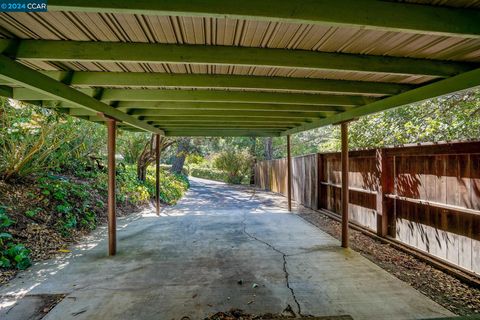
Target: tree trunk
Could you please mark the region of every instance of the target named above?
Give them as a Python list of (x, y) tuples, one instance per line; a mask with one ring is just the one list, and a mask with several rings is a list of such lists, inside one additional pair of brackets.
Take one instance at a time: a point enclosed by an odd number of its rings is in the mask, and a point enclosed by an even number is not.
[(190, 151), (191, 143), (191, 139), (189, 138), (181, 138), (177, 140), (177, 151), (172, 165), (171, 172), (181, 174), (183, 170), (185, 159), (187, 155)]
[(256, 148), (256, 144), (257, 140), (256, 137), (251, 137), (252, 142), (250, 150), (250, 153), (252, 157), (251, 171), (250, 176), (250, 185), (254, 185), (255, 183), (255, 172), (256, 156), (256, 152), (255, 154)]
[(264, 140), (265, 142), (264, 154), (265, 160), (272, 160), (273, 156), (273, 141), (272, 137), (268, 137)]
[[(148, 166), (154, 162), (156, 158), (155, 148), (156, 144), (156, 139), (154, 134), (152, 134), (151, 138), (146, 144), (143, 149), (138, 159), (137, 164), (137, 177), (141, 182), (146, 180)], [(166, 137), (162, 136), (160, 138), (160, 151), (164, 150), (172, 144), (173, 144), (173, 141), (168, 140)]]

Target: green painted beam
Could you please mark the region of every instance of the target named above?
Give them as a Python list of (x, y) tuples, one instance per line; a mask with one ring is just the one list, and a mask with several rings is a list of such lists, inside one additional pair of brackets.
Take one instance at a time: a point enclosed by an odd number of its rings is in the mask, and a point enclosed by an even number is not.
[(288, 119), (282, 118), (278, 119), (274, 118), (257, 118), (240, 119), (234, 118), (221, 118), (221, 122), (218, 118), (213, 119), (208, 117), (204, 117), (197, 119), (198, 117), (187, 119), (177, 119), (169, 117), (165, 117), (160, 120), (152, 120), (148, 122), (152, 124), (170, 125), (168, 124), (179, 125), (186, 125), (203, 124), (207, 125), (211, 124), (213, 125), (221, 123), (232, 125), (236, 124), (241, 125), (245, 124), (248, 125), (263, 125), (298, 126), (306, 123), (293, 119)]
[(203, 102), (238, 102), (261, 103), (303, 104), (335, 106), (356, 106), (361, 105), (378, 100), (371, 97), (316, 94), (294, 93), (251, 92), (216, 90), (173, 90), (151, 89), (104, 89), (102, 97), (102, 101), (164, 101)]
[[(316, 94), (299, 93), (257, 92), (229, 91), (225, 90), (181, 90), (159, 89), (103, 89), (100, 100), (108, 102), (137, 101), (194, 102), (255, 103), (259, 104), (264, 103), (270, 104), (274, 103), (285, 104), (304, 104), (322, 106), (331, 106), (348, 107), (362, 105), (378, 100), (377, 98), (361, 96)], [(39, 93), (29, 88), (13, 88), (13, 95), (15, 99), (27, 101), (34, 100), (57, 100), (53, 97), (46, 94)], [(94, 89), (79, 89), (80, 92), (93, 96), (97, 93)]]
[(274, 104), (236, 103), (202, 102), (173, 102), (128, 101), (124, 102), (118, 102), (117, 109), (125, 112), (134, 111), (139, 109), (144, 110), (224, 110), (246, 110), (269, 111), (284, 111), (315, 112), (335, 112), (344, 111), (350, 107), (329, 106), (319, 105), (283, 104)]
[[(178, 74), (135, 72), (85, 72), (79, 71), (72, 74), (68, 84), (80, 87), (84, 86), (107, 87), (170, 87), (193, 88), (229, 88), (263, 90), (290, 90), (352, 94), (371, 95), (392, 95), (413, 89), (415, 86), (406, 84), (362, 81), (332, 80), (308, 78), (276, 77), (229, 75), (187, 74)], [(42, 71), (47, 75), (59, 79), (65, 79), (67, 75), (62, 71)]]
[(280, 136), (281, 131), (270, 131), (262, 130), (260, 131), (239, 129), (229, 130), (200, 130), (174, 130), (166, 131), (165, 134), (167, 136), (194, 136), (215, 137), (238, 136), (268, 137)]
[[(188, 117), (197, 116), (224, 117), (274, 117), (279, 116), (279, 112), (271, 111), (243, 111), (221, 110), (152, 110), (136, 110), (130, 113), (131, 115), (136, 116), (143, 117), (146, 119), (151, 116), (184, 116)], [(282, 112), (280, 116), (290, 118), (322, 118), (326, 116), (323, 112)]]
[(76, 106), (84, 108), (88, 110), (104, 114), (126, 123), (130, 125), (146, 131), (163, 134), (162, 131), (146, 123), (126, 114), (64, 84), (14, 61), (7, 57), (0, 55), (0, 75), (5, 78), (12, 81), (17, 84), (32, 89), (42, 95), (48, 95), (52, 97), (56, 100), (64, 101)]
[[(45, 101), (46, 103), (50, 101), (55, 101), (59, 100), (53, 95), (35, 90), (29, 87), (14, 87), (13, 92), (12, 98), (17, 100), (30, 101)], [(92, 88), (88, 88), (76, 89), (66, 86), (72, 89), (85, 95), (92, 97), (96, 94), (96, 90)], [(34, 71), (52, 81), (55, 81), (61, 83), (48, 77), (37, 71)], [(64, 85), (66, 84), (60, 83)]]
[(177, 113), (148, 116), (142, 116), (138, 118), (144, 121), (153, 121), (166, 118), (164, 117), (179, 118), (190, 118), (203, 117), (208, 118), (212, 120), (230, 118), (243, 119), (241, 118), (248, 119), (255, 118), (266, 119), (270, 118), (277, 119), (281, 118), (286, 119), (293, 121), (297, 121), (303, 122), (324, 119), (325, 117), (320, 115), (314, 114), (302, 114), (290, 113), (286, 115), (279, 115), (274, 113), (266, 112), (239, 114), (217, 113), (199, 113), (195, 114), (179, 112)]
[[(318, 119), (326, 117), (328, 113), (320, 112), (288, 112), (284, 111), (280, 113), (275, 111), (239, 110), (171, 110), (135, 109), (127, 114), (138, 117), (143, 120), (148, 120), (153, 119), (150, 117), (167, 116), (173, 116), (194, 117), (198, 116), (221, 117), (277, 117), (279, 116), (287, 118), (305, 118)], [(95, 113), (77, 108), (67, 110), (67, 114), (74, 116), (94, 116)]]
[[(218, 46), (188, 45), (139, 43), (67, 41), (32, 40), (20, 40), (11, 50), (7, 50), (5, 54), (13, 58), (31, 60), (68, 61), (80, 61), (153, 63), (183, 63), (251, 66), (299, 68), (301, 69), (340, 70), (358, 72), (367, 72), (408, 75), (423, 75), (437, 77), (449, 77), (476, 68), (477, 64), (458, 62), (437, 61), (428, 59), (423, 59), (355, 54), (282, 49)], [(0, 40), (9, 42), (17, 40)]]
[(379, 112), (401, 106), (418, 102), (440, 96), (475, 87), (480, 86), (480, 68), (451, 78), (440, 81), (394, 96), (360, 107), (320, 120), (286, 131), (284, 134), (291, 134), (319, 127), (351, 120), (363, 116)]
[(248, 126), (229, 126), (209, 127), (203, 126), (199, 127), (179, 126), (165, 126), (159, 125), (161, 126), (157, 126), (164, 131), (169, 131), (176, 130), (174, 131), (187, 130), (193, 130), (197, 131), (204, 130), (210, 131), (219, 130), (241, 130), (264, 131), (274, 131), (278, 132), (287, 130), (293, 127), (270, 127), (266, 126), (262, 127)]
[[(78, 88), (94, 86), (95, 87), (147, 87), (156, 88), (160, 87), (171, 88), (214, 88), (274, 91), (274, 90), (326, 93), (339, 93), (357, 95), (371, 95), (376, 96), (393, 95), (413, 89), (418, 86), (413, 85), (397, 83), (362, 81), (334, 80), (311, 78), (275, 77), (232, 75), (185, 74), (150, 73), (146, 72), (95, 72), (79, 71), (73, 72), (44, 70), (40, 72), (57, 80)], [(0, 85), (12, 85), (12, 83), (0, 78)]]
[(227, 18), (283, 22), (317, 24), (350, 27), (357, 27), (378, 30), (397, 31), (435, 35), (478, 38), (480, 34), (479, 26), (480, 16), (479, 10), (470, 8), (464, 9), (385, 1), (359, 0), (304, 0), (242, 0), (241, 3), (235, 1), (215, 0), (204, 1), (198, 0), (163, 0), (159, 1), (143, 0), (119, 0), (115, 1), (107, 0), (49, 0), (48, 5), (49, 10), (120, 13), (133, 13), (151, 15), (197, 16), (204, 17)]
[[(160, 116), (156, 117), (147, 117), (151, 119), (143, 120), (150, 124), (158, 124), (181, 123), (189, 124), (194, 123), (209, 123), (213, 122), (218, 123), (241, 124), (246, 123), (262, 123), (266, 124), (273, 123), (277, 123), (293, 125), (301, 125), (313, 122), (312, 118), (299, 118), (277, 117), (250, 117), (246, 118), (230, 117), (219, 117), (197, 116), (193, 117), (177, 116)], [(76, 116), (76, 117), (85, 119), (96, 122), (102, 121), (102, 118), (95, 116)]]
[[(231, 110), (163, 110), (141, 109), (137, 109), (127, 113), (140, 119), (145, 120), (153, 119), (150, 117), (167, 116), (173, 116), (194, 117), (198, 116), (221, 117), (277, 117), (279, 116), (287, 118), (305, 118), (318, 119), (326, 117), (328, 113), (320, 112), (287, 112), (265, 111), (249, 110), (245, 111)], [(76, 108), (74, 109), (70, 109), (67, 113), (73, 116), (94, 116), (95, 113)]]
[(234, 123), (236, 124), (220, 123), (209, 124), (201, 123), (191, 123), (189, 124), (159, 124), (160, 127), (165, 128), (170, 128), (193, 129), (197, 128), (202, 129), (202, 128), (221, 129), (227, 129), (232, 128), (236, 129), (240, 128), (245, 129), (263, 129), (261, 128), (269, 129), (273, 129), (284, 130), (295, 127), (295, 125), (277, 124), (240, 124)]
[(10, 87), (2, 85), (0, 85), (0, 96), (8, 98), (12, 98), (13, 94), (13, 89)]

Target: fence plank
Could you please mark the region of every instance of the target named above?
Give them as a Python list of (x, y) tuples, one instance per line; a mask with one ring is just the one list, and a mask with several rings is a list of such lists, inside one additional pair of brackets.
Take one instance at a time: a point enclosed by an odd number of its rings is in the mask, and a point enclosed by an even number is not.
[[(349, 176), (350, 214), (352, 220), (369, 229), (393, 236), (397, 236), (398, 240), (469, 270), (480, 274), (480, 214), (476, 214), (480, 211), (480, 142), (468, 142), (441, 144), (414, 145), (376, 150), (351, 151), (349, 164), (350, 168)], [(292, 158), (294, 178), (294, 200), (307, 207), (315, 209), (323, 208), (340, 214), (341, 202), (340, 153), (325, 153)], [(286, 159), (257, 162), (255, 169), (255, 182), (257, 187), (286, 195)], [(384, 224), (377, 225), (377, 218), (383, 211), (387, 212), (387, 232)], [(383, 164), (379, 162), (378, 156), (381, 152)], [(385, 199), (391, 202), (385, 204)]]

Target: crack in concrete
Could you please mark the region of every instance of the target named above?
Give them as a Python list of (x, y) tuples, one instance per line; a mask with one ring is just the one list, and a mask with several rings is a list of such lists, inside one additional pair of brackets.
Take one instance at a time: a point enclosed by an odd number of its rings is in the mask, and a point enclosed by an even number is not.
[(290, 286), (289, 275), (287, 268), (287, 259), (288, 255), (269, 243), (263, 240), (258, 238), (250, 233), (246, 230), (246, 222), (247, 216), (246, 218), (247, 213), (245, 211), (244, 216), (244, 217), (242, 221), (243, 228), (243, 232), (249, 237), (261, 243), (262, 243), (270, 248), (274, 251), (282, 255), (283, 261), (283, 269), (287, 288), (290, 290), (292, 297), (297, 307), (298, 313), (299, 316), (303, 316), (301, 311), (301, 307), (299, 302), (292, 287)]

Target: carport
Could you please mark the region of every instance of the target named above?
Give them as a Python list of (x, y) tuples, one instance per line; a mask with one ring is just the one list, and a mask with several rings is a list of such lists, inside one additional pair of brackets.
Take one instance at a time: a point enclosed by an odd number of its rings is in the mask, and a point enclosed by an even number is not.
[[(343, 212), (348, 212), (348, 122), (365, 115), (474, 87), (480, 85), (480, 4), (476, 1), (386, 1), (364, 0), (308, 1), (275, 0), (261, 1), (187, 0), (157, 1), (49, 0), (47, 13), (0, 13), (0, 61), (1, 95), (58, 110), (66, 114), (108, 124), (109, 182), (109, 255), (116, 253), (115, 196), (115, 129), (146, 131), (165, 136), (285, 136), (290, 146), (290, 134), (332, 124), (342, 125), (342, 168)], [(348, 247), (348, 216), (344, 213), (342, 246)], [(160, 154), (157, 149), (157, 174)], [(291, 209), (290, 191), (288, 205)], [(287, 174), (290, 180), (290, 165)]]

